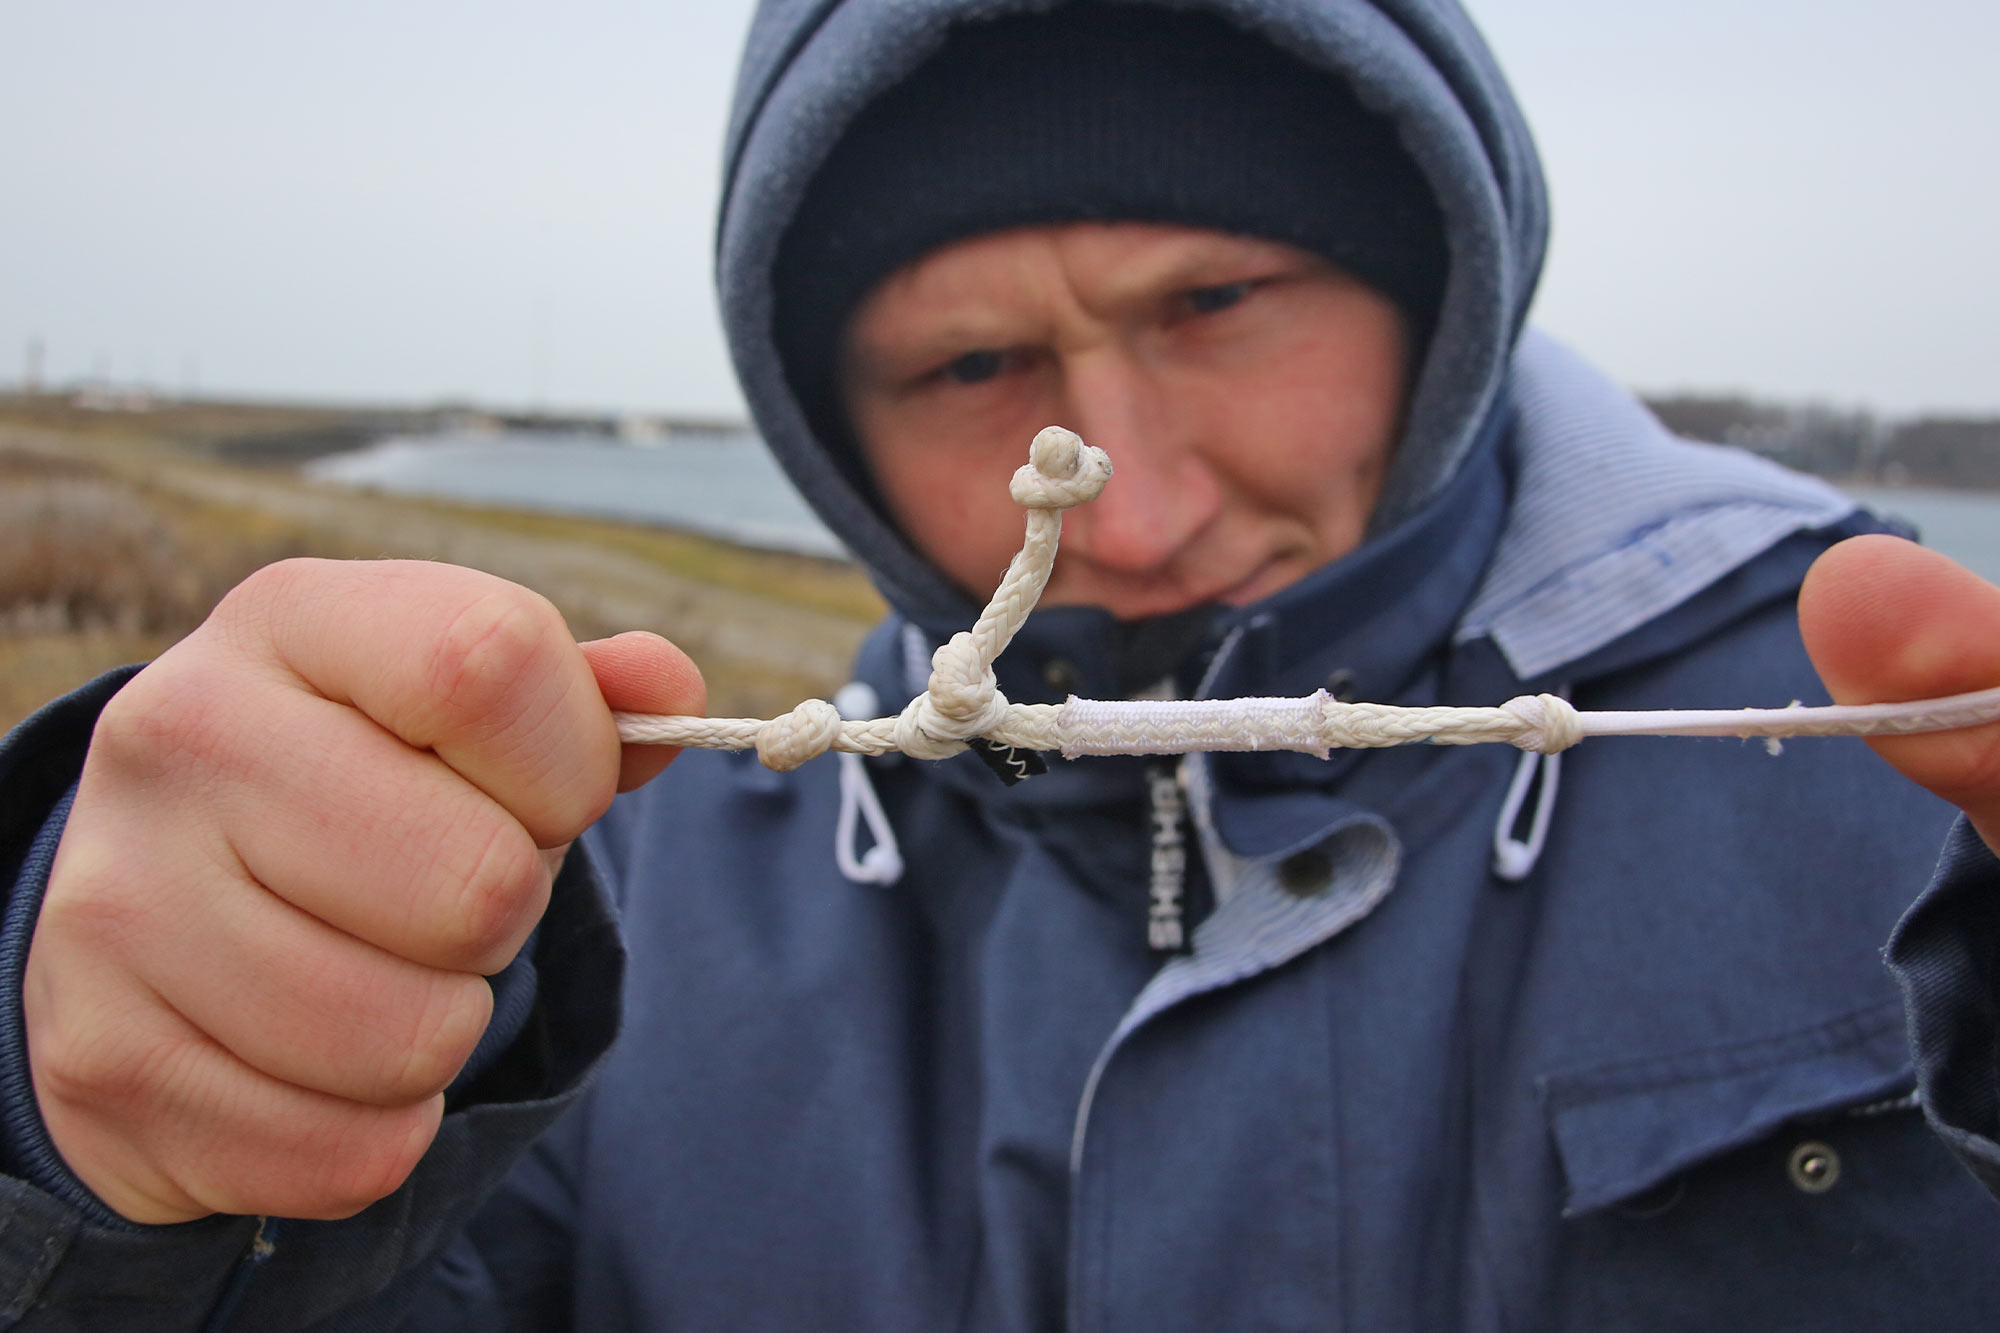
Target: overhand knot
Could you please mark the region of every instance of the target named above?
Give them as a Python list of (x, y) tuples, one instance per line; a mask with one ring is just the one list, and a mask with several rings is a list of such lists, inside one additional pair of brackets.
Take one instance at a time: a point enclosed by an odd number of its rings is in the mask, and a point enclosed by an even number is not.
[(942, 759), (960, 751), (968, 739), (986, 734), (1004, 722), (1009, 705), (989, 665), (981, 661), (972, 634), (962, 631), (935, 651), (927, 690), (910, 701), (897, 719), (896, 748), (919, 759)]
[(1031, 447), (1031, 462), (1014, 472), (1009, 492), (1016, 503), (1029, 509), (1066, 509), (1093, 499), (1100, 493), (1113, 470), (1105, 451), (1085, 444), (1074, 432), (1055, 425), (1038, 432)]
[(1508, 713), (1524, 724), (1524, 731), (1510, 740), (1517, 748), (1542, 754), (1555, 754), (1572, 746), (1585, 737), (1579, 713), (1568, 701), (1556, 695), (1544, 693), (1536, 696), (1518, 696), (1501, 705), (1501, 711)]
[(770, 769), (783, 772), (791, 771), (830, 749), (841, 732), (840, 712), (831, 704), (821, 699), (807, 699), (788, 712), (763, 723), (756, 733), (756, 751), (761, 762)]

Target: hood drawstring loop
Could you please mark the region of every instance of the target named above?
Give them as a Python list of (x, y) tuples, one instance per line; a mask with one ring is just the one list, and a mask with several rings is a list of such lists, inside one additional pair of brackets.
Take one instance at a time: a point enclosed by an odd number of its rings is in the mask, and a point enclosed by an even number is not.
[[(900, 881), (904, 868), (898, 842), (869, 776), (865, 761), (858, 753), (838, 752), (840, 803), (836, 824), (834, 853), (839, 870), (849, 882), (889, 887)], [(877, 693), (863, 681), (851, 681), (834, 696), (833, 704), (845, 720), (871, 719), (880, 708)], [(859, 823), (864, 821), (873, 844), (861, 851), (857, 837)]]
[[(1523, 749), (1495, 825), (1492, 869), (1495, 876), (1506, 883), (1521, 883), (1532, 873), (1546, 845), (1559, 785), (1562, 757), (1560, 753)], [(1531, 787), (1538, 791), (1525, 838), (1515, 836)], [(1571, 686), (1564, 684), (1555, 693), (1567, 701)]]

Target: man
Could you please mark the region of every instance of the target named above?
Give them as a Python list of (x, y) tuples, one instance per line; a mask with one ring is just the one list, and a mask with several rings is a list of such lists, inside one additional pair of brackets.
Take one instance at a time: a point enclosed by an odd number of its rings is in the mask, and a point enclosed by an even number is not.
[[(543, 603), (485, 577), (439, 567), (292, 564), (259, 575), (154, 667), (67, 700), (12, 741), (5, 772), (18, 873), (6, 928), (23, 998), (6, 1050), (10, 1308), (73, 1324), (416, 1327), (1535, 1328), (1962, 1326), (2000, 1299), (2000, 1215), (1916, 1113), (1902, 1010), (1875, 952), (1928, 873), (1951, 812), (1850, 744), (1594, 741), (1557, 766), (1487, 748), (1074, 763), (1008, 788), (969, 757), (768, 774), (747, 759), (698, 756), (596, 817), (664, 761), (617, 750), (608, 710), (690, 711), (701, 689), (685, 659), (644, 635), (576, 648)], [(1814, 694), (1791, 603), (1808, 562), (1871, 522), (1829, 490), (1738, 456), (1677, 443), (1566, 351), (1517, 335), (1541, 255), (1543, 200), (1527, 135), (1466, 19), (1447, 4), (846, 4), (763, 11), (746, 54), (721, 227), (719, 274), (737, 362), (771, 447), (896, 605), (856, 672), (890, 706), (916, 689), (930, 649), (967, 621), (1017, 540), (1003, 484), (1036, 427), (1062, 420), (1114, 454), (1119, 475), (1069, 526), (1048, 601), (999, 664), (1009, 697), (1340, 692), (1401, 703), (1484, 702), (1559, 687), (1590, 708), (1726, 705)], [(2000, 681), (2000, 593), (1914, 547), (1864, 535), (1818, 569), (1805, 617), (1829, 684), (1846, 698), (1943, 693)], [(1904, 931), (1931, 1110), (1974, 1164), (1993, 1152), (1979, 898), (2000, 876), (1965, 829), (1948, 873)], [(1991, 732), (1899, 741), (1892, 757), (2000, 835)], [(858, 782), (878, 797), (903, 870), (843, 876)]]

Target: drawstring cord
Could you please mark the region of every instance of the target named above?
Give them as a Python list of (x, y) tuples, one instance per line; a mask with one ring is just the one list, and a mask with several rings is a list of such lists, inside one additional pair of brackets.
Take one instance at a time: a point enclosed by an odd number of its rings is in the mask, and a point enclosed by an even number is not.
[[(900, 881), (904, 867), (897, 840), (861, 755), (843, 752), (838, 754), (840, 803), (835, 832), (835, 858), (842, 875), (852, 883), (891, 886)], [(842, 688), (832, 700), (841, 717), (848, 720), (872, 718), (880, 707), (877, 693), (864, 682), (852, 681)], [(862, 852), (857, 841), (858, 825), (865, 822), (872, 843)]]
[[(1520, 883), (1532, 873), (1546, 845), (1558, 790), (1562, 758), (1561, 752), (1543, 753), (1528, 749), (1520, 755), (1494, 829), (1493, 874), (1507, 883)], [(1536, 801), (1525, 839), (1514, 836), (1530, 790), (1537, 787), (1536, 778), (1540, 778)], [(1571, 690), (1566, 684), (1558, 688), (1557, 696), (1566, 700)]]

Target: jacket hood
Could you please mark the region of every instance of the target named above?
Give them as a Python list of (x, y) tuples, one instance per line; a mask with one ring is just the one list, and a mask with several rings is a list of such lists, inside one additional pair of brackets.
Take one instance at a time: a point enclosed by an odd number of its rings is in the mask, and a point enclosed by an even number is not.
[[(1415, 381), (1405, 432), (1374, 524), (1378, 533), (1395, 526), (1433, 498), (1457, 471), (1497, 406), (1511, 354), (1540, 271), (1548, 211), (1539, 165), (1522, 116), (1480, 36), (1458, 5), (1445, 0), (1210, 0), (1172, 6), (1207, 11), (1348, 82), (1364, 105), (1395, 122), (1404, 146), (1434, 193), (1445, 228), (1450, 267), (1435, 329)], [(727, 140), (717, 259), (720, 301), (731, 351), (757, 426), (781, 465), (824, 521), (870, 570), (892, 604), (919, 623), (940, 624), (966, 620), (978, 609), (915, 550), (842, 470), (828, 442), (815, 437), (783, 371), (773, 328), (773, 269), (784, 233), (816, 170), (860, 110), (934, 54), (953, 25), (1051, 9), (1050, 0), (769, 0), (759, 7), (748, 38)]]

